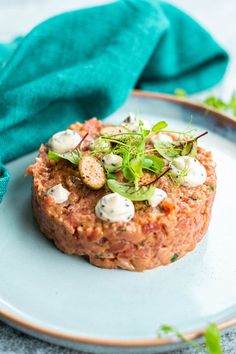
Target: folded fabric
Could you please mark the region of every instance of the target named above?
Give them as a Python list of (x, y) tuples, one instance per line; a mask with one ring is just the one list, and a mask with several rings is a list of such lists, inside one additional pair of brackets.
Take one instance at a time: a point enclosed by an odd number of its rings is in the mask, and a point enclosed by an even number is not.
[[(92, 116), (103, 118), (115, 111), (127, 98), (131, 89), (135, 88), (172, 93), (176, 87), (180, 87), (191, 93), (205, 89), (215, 84), (223, 77), (228, 61), (228, 55), (203, 28), (187, 15), (169, 4), (153, 0), (120, 0), (108, 5), (68, 12), (45, 21), (34, 29), (24, 38), (8, 45), (0, 45), (0, 128), (0, 160), (4, 163), (35, 149), (55, 132), (63, 129), (75, 120), (81, 121)], [(2, 166), (0, 180), (0, 198), (5, 194), (8, 177), (6, 171)]]

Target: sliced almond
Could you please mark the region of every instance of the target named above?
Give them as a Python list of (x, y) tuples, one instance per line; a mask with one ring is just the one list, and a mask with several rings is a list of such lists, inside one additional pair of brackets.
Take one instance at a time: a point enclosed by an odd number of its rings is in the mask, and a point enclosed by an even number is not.
[(94, 156), (87, 154), (85, 154), (81, 159), (79, 163), (79, 170), (81, 178), (84, 184), (88, 187), (94, 190), (97, 190), (103, 187), (106, 182), (106, 178), (104, 170), (101, 164)]

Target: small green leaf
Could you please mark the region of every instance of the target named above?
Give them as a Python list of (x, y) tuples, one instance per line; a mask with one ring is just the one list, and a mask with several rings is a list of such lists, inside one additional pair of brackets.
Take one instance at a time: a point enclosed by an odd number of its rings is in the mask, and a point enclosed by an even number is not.
[(227, 104), (220, 99), (215, 96), (210, 96), (204, 100), (203, 103), (207, 105), (217, 109), (219, 110), (223, 110), (227, 108), (228, 106), (228, 104)]
[(176, 253), (175, 252), (171, 259), (171, 263), (175, 262), (178, 258), (178, 254)]
[(210, 354), (223, 354), (222, 349), (220, 341), (220, 332), (218, 328), (215, 324), (210, 324), (212, 325), (209, 325), (205, 332), (205, 342)]
[(165, 163), (163, 159), (155, 155), (145, 155), (143, 162), (143, 168), (146, 169), (147, 169), (158, 174), (159, 174), (162, 172), (165, 165)]
[(137, 190), (136, 191), (134, 187), (128, 186), (118, 181), (109, 179), (108, 181), (107, 179), (107, 184), (110, 190), (119, 194), (124, 197), (133, 201), (142, 201), (147, 200), (154, 194), (155, 188), (152, 186), (146, 186), (142, 187)]
[(147, 157), (148, 158), (144, 158), (143, 163), (143, 165), (142, 165), (144, 169), (148, 169), (153, 165), (153, 161)]
[(116, 180), (117, 179), (116, 175), (108, 171), (107, 172), (107, 179), (112, 179)]
[(204, 352), (210, 354), (223, 354), (223, 351), (221, 346), (220, 337), (220, 332), (216, 325), (214, 324), (209, 325), (205, 331), (204, 335), (205, 337), (205, 342), (207, 349), (200, 345), (196, 342), (187, 338), (180, 332), (174, 327), (166, 324), (161, 326), (158, 332), (158, 337), (163, 337), (163, 335), (173, 335), (192, 346), (193, 347), (197, 348), (200, 352)]
[(162, 130), (166, 128), (168, 125), (165, 121), (161, 121), (157, 123), (152, 127), (152, 132), (157, 132)]
[(142, 170), (142, 163), (143, 159), (139, 157), (137, 157), (132, 159), (131, 158), (129, 165), (130, 163), (130, 167), (132, 172), (135, 177), (136, 178), (137, 178), (141, 177), (143, 173)]
[(196, 157), (197, 153), (197, 147), (198, 149), (197, 142), (198, 141), (193, 141), (185, 144), (183, 149), (181, 153), (181, 156), (186, 156), (188, 155), (192, 157)]
[(122, 172), (124, 176), (127, 181), (134, 181), (135, 179), (135, 178), (130, 169), (128, 168), (130, 167), (124, 166), (126, 167), (122, 167)]
[(78, 164), (81, 158), (81, 154), (80, 150), (77, 149), (67, 153), (61, 154), (57, 153), (50, 150), (48, 152), (48, 159), (51, 160), (55, 160), (57, 161), (63, 159), (67, 160), (74, 164)]
[(171, 161), (175, 158), (181, 155), (182, 149), (177, 147), (177, 142), (166, 142), (156, 141), (154, 144), (154, 146), (158, 153), (164, 158), (169, 161)]
[(211, 185), (209, 185), (208, 184), (207, 189), (213, 191), (215, 190), (215, 187)]

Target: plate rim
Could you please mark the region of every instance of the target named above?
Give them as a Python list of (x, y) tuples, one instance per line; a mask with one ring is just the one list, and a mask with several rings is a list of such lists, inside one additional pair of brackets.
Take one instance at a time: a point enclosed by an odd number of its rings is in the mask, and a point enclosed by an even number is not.
[[(170, 338), (164, 338), (136, 339), (111, 339), (90, 337), (67, 333), (52, 328), (48, 328), (42, 325), (34, 323), (19, 316), (13, 314), (0, 308), (0, 317), (2, 321), (7, 323), (14, 327), (14, 324), (18, 329), (28, 331), (32, 333), (53, 338), (56, 339), (73, 342), (79, 344), (84, 344), (96, 346), (100, 346), (122, 348), (126, 347), (129, 348), (133, 347), (134, 348), (151, 347), (172, 346), (176, 345), (176, 341)], [(222, 125), (226, 125), (236, 129), (236, 120), (228, 114), (194, 101), (188, 98), (175, 96), (167, 94), (138, 90), (133, 90), (131, 94), (136, 97), (148, 98), (172, 102), (192, 108), (202, 112), (206, 116), (211, 113), (213, 119)], [(217, 325), (220, 330), (226, 330), (236, 325), (236, 313), (235, 316), (229, 320), (218, 323)], [(197, 339), (203, 336), (205, 328), (200, 328), (202, 329), (182, 334), (188, 339)], [(178, 343), (183, 343), (183, 341), (178, 341)]]

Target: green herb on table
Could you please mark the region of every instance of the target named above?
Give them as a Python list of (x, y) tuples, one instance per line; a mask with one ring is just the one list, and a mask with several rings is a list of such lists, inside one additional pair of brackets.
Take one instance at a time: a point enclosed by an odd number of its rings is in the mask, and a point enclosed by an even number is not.
[(227, 113), (231, 113), (232, 115), (236, 117), (236, 90), (232, 95), (229, 101), (227, 102), (225, 102), (217, 97), (212, 95), (213, 96), (210, 96), (203, 101), (203, 103), (209, 106), (222, 111), (226, 111)]
[[(232, 114), (235, 118), (236, 116), (236, 91), (234, 91), (229, 100), (230, 101), (225, 101), (218, 97), (214, 95), (210, 95), (203, 100), (203, 104), (205, 104), (207, 106), (211, 107), (220, 111), (224, 111), (224, 112)], [(180, 88), (176, 88), (174, 92), (175, 95), (179, 97), (187, 97), (187, 93), (184, 89)]]
[(158, 337), (160, 337), (172, 335), (184, 342), (197, 349), (201, 352), (204, 352), (210, 354), (222, 354), (223, 352), (220, 339), (220, 332), (218, 328), (215, 324), (210, 324), (206, 329), (204, 333), (205, 344), (205, 348), (203, 345), (199, 345), (196, 341), (191, 340), (186, 337), (179, 331), (174, 327), (169, 325), (163, 325), (161, 326), (159, 331), (158, 332)]

